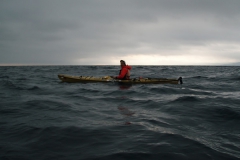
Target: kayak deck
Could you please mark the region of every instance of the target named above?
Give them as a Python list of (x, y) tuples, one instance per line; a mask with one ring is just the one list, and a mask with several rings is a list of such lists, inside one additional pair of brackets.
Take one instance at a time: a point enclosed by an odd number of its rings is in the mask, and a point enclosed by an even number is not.
[(137, 78), (126, 80), (121, 80), (112, 78), (109, 76), (102, 77), (84, 76), (73, 76), (61, 74), (60, 75), (59, 73), (58, 78), (64, 82), (75, 83), (85, 83), (108, 82), (115, 82), (127, 84), (182, 84), (182, 77), (180, 77), (177, 79), (158, 78)]

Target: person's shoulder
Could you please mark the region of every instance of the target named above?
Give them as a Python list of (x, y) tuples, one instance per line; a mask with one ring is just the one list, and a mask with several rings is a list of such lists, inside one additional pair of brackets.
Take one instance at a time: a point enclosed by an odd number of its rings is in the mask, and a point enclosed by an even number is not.
[(130, 70), (131, 70), (132, 67), (128, 65), (125, 67)]

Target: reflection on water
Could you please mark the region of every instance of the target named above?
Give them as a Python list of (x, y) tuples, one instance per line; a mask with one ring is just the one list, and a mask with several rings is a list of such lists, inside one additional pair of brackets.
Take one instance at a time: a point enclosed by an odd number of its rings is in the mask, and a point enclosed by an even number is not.
[(132, 86), (132, 84), (119, 84), (119, 89), (124, 90), (130, 89)]
[[(136, 113), (130, 110), (128, 109), (130, 108), (121, 105), (117, 107), (119, 108), (118, 109), (122, 115), (127, 116), (124, 118), (132, 116), (134, 116), (132, 115)], [(127, 90), (131, 88), (132, 86), (132, 84), (123, 84), (119, 83), (119, 89), (122, 90)], [(129, 125), (132, 123), (128, 121), (130, 120), (125, 120), (127, 121), (123, 124), (128, 125)], [(122, 96), (121, 99), (127, 99), (127, 98), (126, 96)]]
[(122, 115), (131, 116), (136, 113), (134, 112), (129, 110), (127, 107), (120, 106), (117, 108), (121, 111), (120, 112)]
[[(127, 117), (132, 116), (136, 113), (132, 111), (128, 109), (130, 108), (128, 108), (123, 106), (119, 106), (118, 109), (122, 115), (126, 116)], [(129, 125), (132, 123), (128, 121), (127, 122), (126, 120), (125, 125)]]

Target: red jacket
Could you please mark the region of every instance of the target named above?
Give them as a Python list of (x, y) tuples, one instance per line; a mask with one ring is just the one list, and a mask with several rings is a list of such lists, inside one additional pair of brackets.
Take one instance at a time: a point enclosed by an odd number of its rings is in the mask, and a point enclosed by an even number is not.
[(119, 79), (129, 79), (130, 76), (129, 71), (129, 69), (130, 71), (132, 67), (127, 65), (126, 66), (122, 66), (119, 74), (116, 78)]

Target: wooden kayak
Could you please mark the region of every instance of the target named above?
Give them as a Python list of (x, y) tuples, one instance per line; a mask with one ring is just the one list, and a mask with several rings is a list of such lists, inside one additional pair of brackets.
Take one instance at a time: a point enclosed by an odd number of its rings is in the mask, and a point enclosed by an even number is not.
[(85, 83), (108, 82), (116, 82), (124, 84), (182, 84), (182, 77), (180, 77), (177, 79), (158, 78), (135, 78), (127, 80), (123, 80), (115, 79), (109, 76), (100, 77), (86, 76), (73, 76), (61, 74), (60, 75), (59, 73), (58, 78), (64, 82), (75, 83)]

